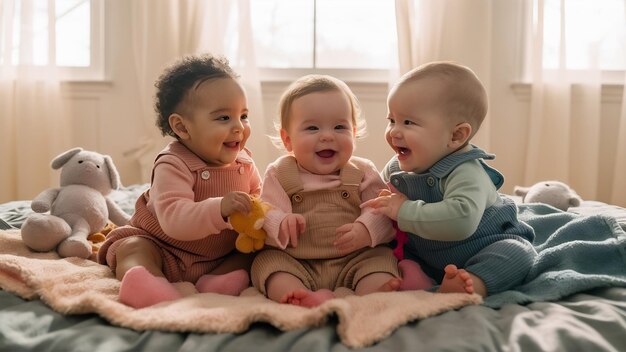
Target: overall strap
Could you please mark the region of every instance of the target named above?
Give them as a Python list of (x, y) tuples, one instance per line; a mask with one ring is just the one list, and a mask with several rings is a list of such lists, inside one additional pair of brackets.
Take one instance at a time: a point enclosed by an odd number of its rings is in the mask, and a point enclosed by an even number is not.
[(278, 161), (276, 168), (276, 172), (277, 178), (283, 188), (289, 197), (298, 192), (302, 191), (304, 188), (301, 180), (299, 176), (299, 172), (297, 164), (295, 157), (291, 156), (286, 156)]
[(365, 173), (354, 165), (352, 162), (348, 162), (340, 171), (342, 186), (353, 186), (358, 189), (364, 177)]

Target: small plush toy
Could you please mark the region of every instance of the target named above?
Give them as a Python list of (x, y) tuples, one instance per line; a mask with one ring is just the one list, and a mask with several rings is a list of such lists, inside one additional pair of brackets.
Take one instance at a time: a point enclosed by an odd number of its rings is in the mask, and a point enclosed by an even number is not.
[(111, 223), (107, 223), (103, 229), (98, 232), (93, 233), (88, 236), (87, 239), (91, 244), (92, 253), (89, 259), (96, 261), (97, 255), (100, 248), (103, 244), (106, 239), (106, 237), (111, 231), (117, 227), (116, 225)]
[(89, 258), (92, 254), (92, 245), (87, 239), (89, 235), (101, 231), (109, 221), (120, 226), (127, 224), (130, 217), (112, 200), (106, 196), (120, 185), (119, 175), (110, 157), (91, 151), (86, 151), (81, 148), (74, 148), (59, 155), (50, 163), (53, 169), (61, 168), (60, 187), (45, 190), (33, 199), (31, 207), (35, 213), (28, 216), (21, 229), (23, 242), (31, 249), (42, 252), (56, 250), (61, 257), (74, 257)]
[(262, 201), (257, 197), (252, 197), (251, 209), (249, 213), (247, 214), (236, 212), (230, 215), (229, 221), (233, 228), (238, 234), (235, 245), (238, 250), (243, 253), (250, 253), (263, 248), (265, 240), (267, 236), (266, 231), (262, 228), (264, 223), (266, 212), (270, 209), (270, 205)]
[(578, 194), (566, 184), (558, 181), (542, 181), (544, 182), (539, 182), (530, 187), (514, 186), (514, 192), (516, 195), (521, 196), (524, 203), (542, 203), (547, 204), (564, 211), (567, 211), (569, 207), (579, 206), (582, 200)]

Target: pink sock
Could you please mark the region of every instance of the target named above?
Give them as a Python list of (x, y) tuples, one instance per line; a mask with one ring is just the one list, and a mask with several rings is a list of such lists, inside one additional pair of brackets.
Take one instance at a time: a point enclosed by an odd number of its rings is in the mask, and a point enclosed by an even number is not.
[(399, 261), (398, 265), (402, 278), (402, 282), (400, 286), (399, 290), (403, 291), (412, 290), (422, 290), (427, 289), (433, 287), (433, 283), (432, 279), (425, 274), (417, 263), (408, 259)]
[(173, 285), (165, 278), (152, 275), (147, 269), (141, 266), (136, 266), (127, 271), (121, 281), (119, 296), (119, 302), (135, 308), (142, 308), (166, 301), (178, 299), (182, 297)]
[(196, 288), (199, 292), (204, 293), (209, 292), (227, 295), (238, 296), (243, 290), (249, 286), (249, 278), (248, 274), (245, 270), (242, 269), (220, 275), (207, 274), (200, 277), (196, 283)]

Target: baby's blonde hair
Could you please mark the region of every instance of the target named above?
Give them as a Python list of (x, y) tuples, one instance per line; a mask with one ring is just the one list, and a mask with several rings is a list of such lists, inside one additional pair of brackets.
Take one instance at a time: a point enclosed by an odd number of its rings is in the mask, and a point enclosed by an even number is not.
[[(347, 96), (350, 103), (352, 123), (355, 128), (356, 132), (355, 136), (357, 139), (365, 136), (366, 124), (362, 118), (360, 105), (357, 98), (345, 82), (329, 75), (320, 75), (312, 74), (301, 77), (290, 84), (281, 97), (279, 103), (279, 119), (275, 124), (275, 129), (279, 134), (281, 129), (289, 129), (290, 118), (289, 114), (294, 101), (299, 98), (310, 94), (320, 92), (337, 91), (342, 92)], [(283, 148), (280, 136), (275, 136), (271, 139), (278, 148)]]
[(440, 79), (447, 94), (444, 105), (448, 116), (459, 121), (468, 122), (472, 127), (472, 134), (470, 138), (477, 132), (485, 117), (488, 109), (488, 102), (486, 90), (480, 80), (472, 70), (465, 66), (450, 62), (438, 61), (440, 62), (433, 62), (422, 65), (404, 74), (396, 84), (396, 88), (408, 83), (427, 78), (435, 78)]

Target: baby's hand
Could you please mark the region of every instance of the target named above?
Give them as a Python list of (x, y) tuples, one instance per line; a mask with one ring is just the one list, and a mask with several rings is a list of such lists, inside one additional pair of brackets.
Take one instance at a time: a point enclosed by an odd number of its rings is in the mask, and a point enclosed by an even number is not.
[(298, 238), (305, 230), (305, 220), (303, 216), (299, 214), (288, 214), (282, 221), (280, 225), (280, 232), (279, 237), (287, 237), (292, 247), (296, 247), (298, 243)]
[(337, 235), (336, 239), (333, 243), (337, 248), (341, 255), (346, 255), (364, 247), (371, 246), (371, 237), (368, 230), (365, 225), (359, 222), (343, 224), (342, 226), (338, 227), (336, 231)]
[(250, 212), (251, 208), (251, 199), (249, 195), (243, 192), (231, 192), (225, 195), (222, 199), (220, 206), (221, 214), (223, 218), (226, 218), (236, 211), (246, 214)]
[(401, 193), (392, 193), (388, 190), (384, 190), (380, 192), (379, 197), (369, 200), (365, 202), (360, 205), (361, 208), (370, 207), (374, 209), (374, 213), (379, 214), (383, 214), (392, 219), (393, 220), (397, 221), (398, 213), (400, 208), (403, 204), (403, 203), (409, 199)]

